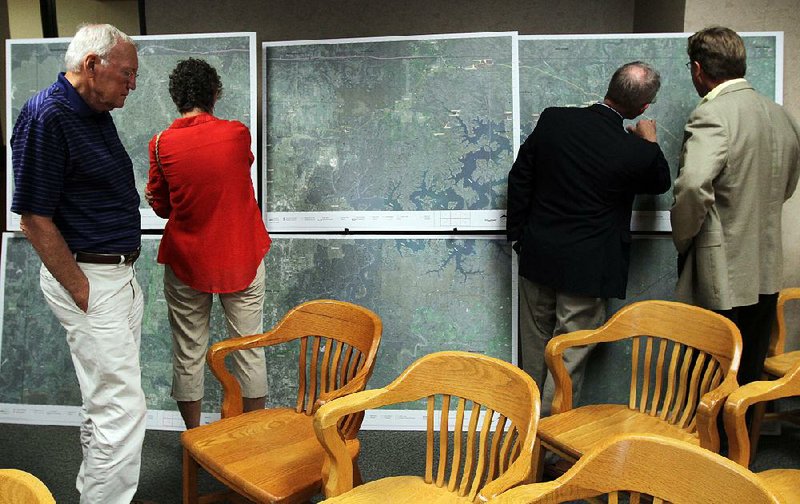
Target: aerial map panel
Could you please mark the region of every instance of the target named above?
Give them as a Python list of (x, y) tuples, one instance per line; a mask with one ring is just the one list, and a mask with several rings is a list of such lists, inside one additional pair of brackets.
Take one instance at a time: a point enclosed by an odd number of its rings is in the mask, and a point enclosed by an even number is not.
[[(223, 84), (223, 94), (216, 105), (215, 113), (219, 118), (240, 120), (251, 129), (253, 154), (257, 150), (256, 113), (256, 82), (255, 33), (230, 33), (226, 34), (139, 36), (132, 37), (138, 45), (139, 66), (136, 90), (129, 95), (123, 108), (111, 111), (123, 144), (133, 161), (136, 184), (141, 200), (142, 225), (144, 229), (162, 229), (166, 221), (157, 217), (148, 206), (143, 197), (149, 166), (148, 144), (153, 135), (169, 126), (179, 115), (168, 93), (168, 77), (178, 61), (192, 57), (205, 59), (218, 70)], [(7, 134), (10, 138), (14, 123), (22, 106), (35, 93), (53, 83), (59, 72), (64, 72), (64, 55), (70, 39), (40, 39), (8, 40), (6, 44), (8, 52), (7, 69), (10, 85), (7, 90)], [(19, 216), (8, 211), (9, 230), (19, 230)], [(12, 170), (7, 170), (7, 201), (10, 206), (13, 183)], [(251, 172), (255, 188), (257, 169), (253, 165)], [(11, 167), (11, 152), (9, 148), (7, 165)]]
[[(370, 388), (386, 385), (418, 357), (438, 350), (466, 350), (513, 361), (511, 250), (505, 240), (482, 237), (366, 237), (358, 239), (320, 236), (292, 237), (276, 236), (266, 262), (267, 282), (264, 324), (269, 329), (293, 307), (311, 299), (332, 298), (368, 306), (383, 319), (384, 334)], [(40, 259), (22, 234), (6, 233), (3, 237), (2, 301), (3, 313), (0, 337), (0, 422), (17, 422), (77, 424), (80, 395), (64, 332), (46, 304), (39, 288)], [(137, 277), (146, 298), (141, 341), (142, 380), (148, 404), (150, 428), (174, 429), (182, 426), (171, 393), (171, 340), (162, 284), (163, 267), (156, 262), (159, 237), (146, 236), (136, 265)], [(294, 405), (297, 346), (267, 351), (270, 405)], [(216, 379), (207, 373), (203, 408), (207, 416), (218, 411), (220, 394)], [(225, 322), (217, 301), (212, 316), (212, 341), (225, 337)], [(395, 425), (397, 414), (390, 412), (388, 417), (364, 425), (376, 427)], [(411, 411), (410, 427), (421, 427), (421, 412)], [(425, 406), (407, 405), (413, 411)]]
[[(673, 181), (677, 173), (683, 138), (683, 128), (690, 113), (699, 102), (687, 65), (686, 47), (688, 34), (655, 34), (653, 35), (519, 36), (519, 90), (521, 142), (531, 133), (542, 110), (554, 106), (586, 106), (603, 99), (611, 76), (616, 68), (625, 63), (640, 60), (649, 63), (660, 72), (662, 85), (656, 100), (642, 117), (657, 120), (658, 140), (670, 165)], [(778, 101), (782, 98), (776, 84), (782, 81), (782, 35), (774, 33), (752, 34), (744, 33), (743, 37), (747, 50), (747, 79), (761, 93)], [(668, 215), (664, 214), (672, 205), (672, 190), (662, 195), (637, 197), (635, 210), (649, 213), (634, 216), (634, 229), (646, 231), (669, 231)]]
[(266, 127), (265, 131), (266, 213), (268, 228), (278, 231), (333, 230), (404, 230), (503, 229), (505, 225), (500, 219), (505, 203), (507, 173), (514, 157), (513, 122), (513, 52), (516, 35), (507, 33), (275, 43), (264, 43)]

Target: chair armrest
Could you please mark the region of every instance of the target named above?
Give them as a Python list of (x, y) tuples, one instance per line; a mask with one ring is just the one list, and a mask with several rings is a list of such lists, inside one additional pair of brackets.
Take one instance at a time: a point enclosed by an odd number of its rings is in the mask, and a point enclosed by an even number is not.
[(800, 364), (797, 364), (788, 374), (774, 381), (756, 381), (742, 386), (732, 392), (727, 399), (724, 406), (724, 425), (726, 434), (729, 440), (729, 458), (745, 467), (749, 467), (750, 457), (750, 442), (746, 424), (746, 413), (748, 408), (754, 404), (761, 402), (774, 400), (786, 397), (800, 395), (800, 380), (795, 377), (800, 374)]
[[(593, 341), (586, 342), (598, 331), (594, 330), (580, 330), (554, 337), (547, 345), (545, 351), (545, 362), (554, 380), (554, 395), (550, 414), (555, 414), (570, 410), (574, 407), (572, 394), (573, 384), (564, 364), (562, 355), (566, 349), (577, 346), (583, 346), (593, 343)], [(545, 384), (538, 384), (542, 390)]]
[(220, 382), (222, 386), (223, 397), (221, 411), (221, 418), (239, 415), (243, 412), (243, 404), (240, 386), (237, 379), (227, 370), (224, 360), (226, 356), (232, 352), (247, 349), (274, 345), (283, 341), (273, 341), (269, 339), (271, 332), (259, 334), (226, 339), (213, 344), (209, 349), (205, 358), (213, 374)]
[(738, 388), (735, 372), (729, 372), (727, 376), (718, 387), (704, 394), (697, 406), (696, 417), (696, 423), (701, 447), (708, 449), (716, 453), (719, 452), (720, 442), (717, 419), (726, 399), (732, 392)]
[[(559, 502), (558, 497), (562, 496), (557, 492), (561, 485), (561, 481), (547, 481), (513, 488), (502, 494), (502, 503), (534, 502), (538, 498), (542, 496), (549, 496), (548, 502)], [(491, 502), (492, 497), (485, 496), (482, 492), (479, 496), (479, 502)]]
[(352, 489), (354, 485), (353, 464), (352, 459), (347, 450), (345, 442), (338, 428), (339, 420), (344, 416), (387, 404), (390, 402), (380, 400), (385, 394), (385, 389), (375, 389), (355, 393), (335, 399), (321, 406), (314, 415), (313, 425), (317, 437), (327, 456), (327, 475), (323, 474), (323, 491), (328, 498), (340, 495)]
[(481, 502), (486, 502), (505, 492), (510, 489), (526, 483), (530, 483), (532, 472), (532, 462), (533, 458), (531, 453), (521, 453), (519, 457), (514, 461), (507, 471), (500, 476), (483, 487), (478, 495)]

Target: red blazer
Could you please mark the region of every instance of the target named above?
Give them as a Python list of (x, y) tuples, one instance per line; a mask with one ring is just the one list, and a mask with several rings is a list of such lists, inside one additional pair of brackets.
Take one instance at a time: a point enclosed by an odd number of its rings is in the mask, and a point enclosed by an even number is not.
[(168, 219), (158, 253), (158, 262), (169, 265), (182, 282), (198, 291), (217, 293), (227, 293), (243, 290), (252, 282), (259, 264), (269, 250), (270, 240), (257, 203), (250, 174), (250, 167), (254, 160), (249, 131), (245, 125), (237, 121), (222, 120), (205, 113), (197, 116), (176, 119), (161, 135), (158, 146), (161, 169), (155, 159), (156, 136), (149, 142), (150, 162), (148, 188), (153, 197), (152, 207), (157, 215)]

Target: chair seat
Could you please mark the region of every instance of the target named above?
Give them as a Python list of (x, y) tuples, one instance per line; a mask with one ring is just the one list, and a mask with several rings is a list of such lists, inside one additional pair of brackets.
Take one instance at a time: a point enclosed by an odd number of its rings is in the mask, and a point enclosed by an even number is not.
[(542, 443), (547, 449), (573, 460), (577, 459), (601, 440), (617, 434), (646, 433), (665, 436), (699, 445), (699, 437), (668, 423), (662, 419), (629, 408), (625, 405), (609, 404), (587, 405), (541, 419), (537, 433)]
[[(201, 467), (228, 486), (238, 488), (237, 492), (256, 502), (302, 502), (319, 492), (321, 485), (322, 463), (324, 459), (324, 453), (313, 431), (313, 418), (291, 408), (260, 410), (219, 420), (213, 423), (185, 431), (181, 437), (184, 449), (188, 451)], [(358, 454), (358, 440), (348, 441), (348, 447), (353, 458)]]
[(764, 372), (772, 376), (780, 377), (786, 375), (792, 366), (800, 360), (800, 350), (780, 354), (766, 358), (764, 364)]
[(785, 504), (800, 504), (800, 470), (796, 469), (774, 469), (757, 473), (768, 488), (780, 494)]
[(474, 502), (466, 497), (461, 497), (456, 493), (447, 490), (446, 486), (441, 488), (433, 484), (427, 484), (420, 476), (398, 476), (384, 478), (358, 486), (339, 496), (322, 501), (326, 504), (365, 504), (369, 503), (416, 504), (424, 503), (429, 504), (468, 503)]

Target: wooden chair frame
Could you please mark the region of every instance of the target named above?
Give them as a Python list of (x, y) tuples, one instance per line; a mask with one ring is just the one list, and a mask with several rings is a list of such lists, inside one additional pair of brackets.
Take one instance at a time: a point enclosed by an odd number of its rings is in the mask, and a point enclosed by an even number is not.
[[(530, 480), (532, 457), (540, 406), (538, 389), (530, 376), (511, 364), (491, 357), (465, 352), (450, 351), (430, 354), (417, 360), (390, 384), (383, 388), (356, 393), (325, 404), (318, 410), (314, 420), (315, 431), (330, 460), (330, 469), (324, 484), (325, 494), (329, 497), (341, 496), (336, 502), (347, 502), (347, 491), (353, 489), (355, 480), (345, 447), (345, 442), (337, 426), (344, 416), (387, 405), (427, 399), (427, 441), (424, 483), (453, 493), (453, 498), (472, 502), (480, 489), (492, 496), (512, 486)], [(441, 400), (441, 416), (437, 441), (435, 420), (436, 396)], [(448, 458), (448, 435), (453, 432), (452, 458)], [(393, 489), (404, 491), (400, 482)], [(502, 484), (496, 479), (505, 473)], [(450, 431), (450, 420), (454, 420), (454, 429)], [(454, 403), (456, 408), (453, 412), (449, 406)], [(390, 503), (392, 496), (383, 496)], [(420, 503), (427, 500), (420, 496)]]
[[(213, 373), (221, 382), (223, 391), (222, 419), (218, 422), (185, 431), (180, 438), (184, 447), (183, 466), (183, 483), (184, 503), (213, 502), (217, 499), (230, 498), (229, 493), (215, 494), (201, 499), (197, 493), (197, 472), (199, 466), (237, 493), (257, 502), (271, 501), (260, 488), (250, 482), (247, 475), (237, 474), (215, 459), (213, 451), (217, 439), (240, 437), (246, 441), (248, 436), (268, 436), (269, 432), (256, 432), (253, 425), (274, 420), (273, 413), (280, 416), (280, 422), (298, 422), (306, 416), (309, 434), (316, 444), (311, 425), (311, 417), (323, 403), (364, 389), (373, 372), (382, 330), (381, 319), (370, 310), (354, 304), (332, 300), (315, 300), (296, 306), (272, 329), (264, 333), (225, 340), (212, 345), (207, 354), (207, 361)], [(239, 383), (225, 367), (225, 357), (234, 351), (277, 345), (300, 340), (297, 395), (294, 407), (271, 409), (242, 413), (243, 405)], [(351, 415), (339, 424), (340, 433), (346, 441), (354, 470), (358, 476), (356, 460), (359, 446), (356, 436), (364, 415)], [(306, 481), (295, 490), (291, 481), (285, 483), (292, 488), (292, 499), (284, 498), (283, 502), (307, 500), (320, 490), (324, 455), (319, 447), (319, 476), (316, 481), (305, 472)], [(237, 436), (231, 436), (230, 429), (249, 431)], [(264, 467), (263, 471), (276, 471), (275, 467)]]
[(778, 496), (755, 474), (722, 456), (688, 442), (650, 434), (629, 434), (612, 437), (601, 442), (558, 479), (552, 481), (519, 486), (493, 498), (481, 494), (481, 501), (496, 504), (552, 504), (607, 495), (609, 504), (621, 503), (620, 494), (629, 494), (629, 503), (652, 502), (658, 504), (666, 502), (745, 502), (749, 504), (776, 503), (781, 502)]
[(797, 361), (787, 374), (776, 380), (751, 382), (735, 390), (728, 398), (724, 407), (724, 425), (729, 444), (728, 458), (747, 468), (751, 461), (751, 445), (746, 424), (746, 412), (748, 408), (756, 404), (788, 397), (800, 396), (800, 361)]
[[(780, 291), (777, 302), (775, 318), (773, 322), (769, 347), (762, 374), (762, 380), (767, 380), (779, 378), (785, 375), (796, 363), (800, 362), (800, 350), (791, 352), (785, 352), (785, 345), (787, 330), (785, 311), (787, 301), (800, 301), (800, 288), (787, 288)], [(750, 438), (749, 442), (751, 458), (755, 455), (758, 445), (762, 425), (764, 421), (785, 421), (800, 425), (800, 411), (795, 410), (791, 411), (766, 413), (767, 401), (759, 401), (754, 405), (751, 428), (749, 434)]]
[[(741, 336), (735, 325), (725, 317), (704, 309), (676, 302), (662, 301), (643, 301), (623, 307), (605, 324), (596, 330), (585, 330), (561, 335), (552, 339), (546, 347), (545, 360), (554, 378), (555, 390), (551, 416), (540, 421), (539, 436), (543, 447), (574, 463), (584, 452), (565, 443), (566, 439), (577, 440), (577, 429), (582, 425), (568, 425), (560, 422), (578, 414), (593, 415), (597, 436), (620, 434), (627, 432), (648, 432), (671, 436), (698, 444), (715, 452), (719, 450), (719, 434), (716, 420), (726, 398), (737, 386), (736, 378), (742, 349)], [(632, 340), (630, 391), (627, 409), (620, 405), (590, 405), (574, 409), (572, 402), (572, 383), (562, 359), (563, 352), (570, 347), (619, 341)], [(583, 433), (581, 441), (588, 450), (592, 442)]]
[(34, 504), (57, 504), (48, 487), (36, 476), (28, 472), (17, 469), (0, 469), (0, 503), (17, 504), (15, 503)]

